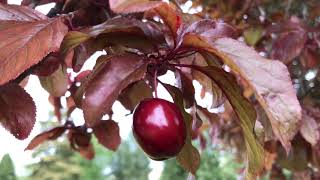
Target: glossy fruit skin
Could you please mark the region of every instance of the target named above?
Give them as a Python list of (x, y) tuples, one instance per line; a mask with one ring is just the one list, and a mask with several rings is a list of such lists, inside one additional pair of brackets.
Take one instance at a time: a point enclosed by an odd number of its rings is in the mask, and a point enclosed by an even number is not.
[(150, 99), (146, 99), (140, 102), (135, 109), (133, 116), (133, 124), (132, 128), (134, 137), (140, 146), (149, 157), (154, 160), (163, 160), (171, 158), (177, 155), (185, 144), (186, 136), (186, 126), (182, 115), (180, 111), (176, 105), (168, 101), (161, 99), (155, 98)]

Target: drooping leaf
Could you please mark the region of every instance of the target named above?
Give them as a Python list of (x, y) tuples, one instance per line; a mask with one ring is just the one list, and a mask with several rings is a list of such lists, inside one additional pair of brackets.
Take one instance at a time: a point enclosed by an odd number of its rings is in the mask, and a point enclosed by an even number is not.
[(121, 102), (124, 107), (131, 111), (133, 111), (137, 104), (144, 99), (148, 98), (152, 98), (152, 89), (145, 83), (146, 82), (142, 80), (137, 82), (136, 82), (131, 85), (130, 85), (125, 89), (122, 92), (119, 97), (119, 101)]
[(302, 114), (302, 124), (300, 130), (300, 132), (303, 138), (313, 146), (317, 145), (320, 139), (320, 135), (318, 123), (316, 121), (314, 117), (313, 117), (305, 111), (303, 111)]
[(42, 87), (49, 92), (49, 94), (55, 97), (58, 97), (63, 96), (68, 89), (68, 76), (66, 70), (66, 68), (62, 65), (60, 65), (58, 69), (52, 74), (49, 76), (41, 77), (40, 75), (39, 78), (40, 82)]
[(197, 108), (196, 112), (198, 116), (199, 116), (202, 121), (206, 121), (210, 123), (211, 124), (215, 124), (219, 123), (220, 119), (219, 115), (214, 113), (211, 113), (206, 109), (199, 106), (197, 106)]
[(182, 92), (184, 99), (184, 104), (186, 108), (190, 108), (194, 103), (195, 99), (195, 90), (193, 86), (191, 77), (188, 77), (187, 74), (186, 74), (179, 70), (176, 73), (177, 84), (179, 88)]
[(17, 84), (7, 84), (0, 87), (0, 122), (5, 129), (6, 129), (17, 138), (21, 140), (26, 139), (29, 135), (35, 123), (36, 112), (36, 108), (33, 100), (28, 93)]
[(59, 96), (60, 97), (55, 97), (51, 95), (49, 97), (49, 101), (53, 107), (54, 109), (54, 114), (59, 122), (61, 122), (62, 118), (62, 114), (61, 109), (63, 108), (61, 102), (61, 97)]
[(78, 151), (79, 151), (80, 155), (88, 160), (92, 160), (94, 158), (95, 154), (95, 152), (92, 144), (91, 143), (86, 147), (80, 147)]
[[(199, 72), (199, 71), (192, 70), (192, 74), (194, 79), (198, 81), (202, 86), (202, 91), (205, 92), (212, 94), (212, 101), (211, 108), (215, 108), (220, 106), (224, 103), (226, 99), (222, 91), (221, 90), (214, 81), (213, 81), (205, 75), (204, 74)], [(193, 64), (199, 66), (212, 66), (219, 67), (219, 65), (215, 63), (215, 62), (212, 56), (208, 53), (202, 53), (201, 55), (197, 53), (194, 60)]]
[(92, 128), (94, 133), (98, 140), (98, 142), (107, 148), (113, 151), (116, 151), (119, 146), (121, 142), (121, 139), (119, 133), (119, 127), (117, 123), (112, 120), (102, 120), (104, 121), (100, 121), (97, 125)]
[(105, 64), (110, 60), (112, 56), (107, 55), (103, 55), (98, 58), (94, 67), (92, 71), (86, 78), (81, 81), (81, 85), (78, 87), (77, 88), (74, 84), (72, 87), (72, 89), (71, 94), (77, 107), (82, 108), (83, 96), (91, 81), (93, 79), (98, 75), (101, 70), (103, 70)]
[(264, 163), (264, 151), (260, 143), (258, 142), (253, 133), (254, 126), (256, 118), (256, 114), (255, 110), (253, 106), (242, 94), (241, 89), (236, 80), (232, 75), (227, 73), (221, 69), (216, 67), (210, 66), (204, 67), (194, 66), (193, 68), (203, 73), (212, 79), (222, 90), (226, 96), (233, 108), (239, 119), (243, 134), (245, 138), (245, 143), (247, 151), (248, 160), (247, 173), (246, 175), (248, 179), (253, 178), (258, 175), (261, 171), (263, 167)]
[(293, 59), (299, 55), (303, 49), (307, 40), (307, 34), (306, 32), (302, 30), (297, 30), (299, 31), (291, 31), (283, 33), (277, 38), (272, 47), (272, 51), (271, 58), (282, 61), (286, 64), (287, 64), (291, 63)]
[(164, 2), (159, 1), (141, 0), (129, 0), (131, 1), (125, 0), (109, 0), (110, 9), (117, 13), (130, 13), (143, 12), (154, 8), (162, 4)]
[(68, 133), (68, 138), (70, 142), (70, 144), (73, 150), (77, 151), (81, 154), (80, 155), (89, 160), (93, 159), (95, 155), (95, 152), (93, 146), (91, 142), (91, 134), (89, 133), (88, 132), (86, 127), (84, 126), (79, 126), (71, 128)]
[(13, 20), (18, 21), (29, 21), (42, 20), (46, 20), (47, 18), (46, 16), (35, 10), (31, 8), (25, 7), (27, 6), (10, 5), (0, 4), (0, 20), (3, 21)]
[(260, 56), (252, 49), (240, 42), (229, 38), (222, 38), (212, 42), (194, 34), (187, 34), (184, 39), (184, 46), (194, 47), (209, 51), (220, 57), (223, 62), (227, 65), (235, 72), (239, 73), (250, 85), (252, 89), (253, 89), (258, 100), (266, 112), (268, 116), (275, 134), (287, 151), (287, 153), (290, 149), (290, 142), (294, 136), (298, 131), (299, 123), (301, 119), (301, 108), (294, 89), (291, 83), (288, 71), (285, 65), (278, 61), (271, 61)]
[(181, 91), (177, 88), (168, 84), (163, 84), (172, 97), (174, 101), (174, 102), (179, 108), (184, 118), (186, 124), (187, 130), (187, 136), (185, 144), (182, 149), (179, 153), (176, 158), (180, 165), (187, 171), (193, 173), (191, 174), (195, 174), (198, 169), (200, 165), (200, 155), (197, 149), (193, 146), (191, 141), (192, 125), (192, 116), (185, 111), (183, 101), (183, 96)]
[(109, 112), (112, 105), (117, 98), (123, 89), (133, 82), (142, 79), (146, 71), (146, 65), (142, 57), (135, 55), (126, 54), (128, 55), (116, 56), (110, 57), (110, 59), (102, 68), (102, 69), (89, 84), (89, 85), (85, 93), (85, 98), (82, 103), (82, 107), (84, 111), (84, 115), (86, 122), (87, 126), (94, 126), (102, 117), (105, 113)]
[(59, 67), (61, 63), (61, 58), (59, 54), (60, 53), (51, 53), (45, 57), (33, 70), (32, 73), (39, 76), (48, 76), (55, 72)]
[(79, 151), (81, 148), (86, 149), (91, 143), (91, 134), (89, 133), (88, 132), (86, 127), (84, 126), (76, 126), (78, 127), (74, 127), (70, 129), (69, 128), (68, 134), (68, 138), (71, 146), (74, 150)]
[(0, 21), (0, 46), (1, 50), (0, 55), (0, 72), (3, 74), (0, 78), (0, 85), (4, 83), (17, 77), (21, 73), (33, 65), (36, 64), (44, 58), (48, 54), (59, 49), (62, 40), (68, 29), (66, 25), (63, 23), (61, 18), (57, 18), (53, 19), (33, 21), (28, 22), (26, 21)]
[(196, 174), (196, 172), (198, 169), (200, 165), (200, 155), (198, 151), (191, 143), (192, 142), (186, 142), (186, 143), (182, 149), (179, 153), (176, 158), (179, 163), (184, 169), (193, 174)]
[(64, 127), (56, 127), (52, 129), (41, 133), (34, 137), (25, 149), (26, 150), (32, 150), (38, 146), (46, 141), (50, 140), (54, 140), (61, 136), (66, 130), (66, 128)]

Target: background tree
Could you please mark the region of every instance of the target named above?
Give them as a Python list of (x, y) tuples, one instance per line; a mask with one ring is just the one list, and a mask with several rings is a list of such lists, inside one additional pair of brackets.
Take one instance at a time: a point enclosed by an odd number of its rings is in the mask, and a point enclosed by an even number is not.
[(7, 155), (4, 155), (0, 163), (0, 179), (12, 180), (16, 180), (17, 178), (15, 172), (15, 170), (13, 162), (9, 155), (10, 154), (5, 154)]
[(138, 150), (136, 146), (132, 145), (132, 141), (124, 141), (117, 152), (113, 153), (104, 149), (95, 141), (94, 145), (95, 149), (95, 158), (92, 160), (87, 160), (82, 157), (71, 149), (69, 144), (64, 140), (60, 141), (55, 141), (54, 143), (50, 143), (45, 146), (40, 147), (33, 155), (38, 158), (40, 158), (40, 161), (30, 165), (28, 167), (30, 174), (26, 179), (51, 179), (64, 180), (62, 179), (71, 180), (87, 180), (91, 179), (102, 180), (116, 180), (131, 176), (130, 178), (139, 180), (148, 179), (148, 175), (151, 170), (149, 166), (149, 161), (140, 150)]

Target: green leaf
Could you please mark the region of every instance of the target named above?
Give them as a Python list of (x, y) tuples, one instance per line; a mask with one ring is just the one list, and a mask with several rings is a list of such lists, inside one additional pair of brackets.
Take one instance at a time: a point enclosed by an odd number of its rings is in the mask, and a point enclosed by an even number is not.
[(259, 27), (251, 27), (247, 29), (243, 32), (243, 35), (246, 43), (251, 46), (255, 46), (258, 41), (263, 37), (264, 29), (262, 27), (258, 26)]
[(198, 151), (192, 144), (191, 138), (192, 126), (192, 116), (185, 111), (183, 103), (183, 96), (181, 91), (177, 88), (173, 86), (167, 84), (163, 84), (164, 86), (173, 98), (174, 102), (179, 108), (182, 113), (183, 116), (187, 126), (187, 135), (186, 142), (184, 146), (177, 156), (176, 158), (180, 165), (187, 171), (193, 173), (191, 174), (195, 174), (198, 169), (200, 165), (200, 155)]
[(120, 95), (118, 99), (125, 108), (131, 110), (129, 111), (133, 111), (137, 104), (144, 99), (148, 98), (152, 98), (152, 90), (149, 85), (144, 82), (146, 81), (141, 80), (139, 81), (134, 83), (130, 85), (125, 89), (123, 91)]
[(69, 31), (64, 38), (60, 48), (62, 54), (67, 54), (69, 51), (77, 46), (82, 43), (89, 39), (91, 37), (88, 34), (76, 31)]
[(68, 78), (67, 74), (66, 69), (63, 65), (60, 65), (58, 69), (52, 74), (49, 76), (45, 76), (43, 77), (39, 76), (39, 78), (41, 85), (45, 90), (49, 92), (50, 95), (57, 97), (63, 96), (68, 89)]
[(248, 159), (247, 174), (247, 179), (251, 179), (253, 177), (257, 176), (261, 171), (264, 165), (264, 152), (263, 148), (260, 144), (255, 137), (254, 132), (254, 126), (256, 118), (256, 114), (255, 110), (253, 106), (242, 94), (241, 88), (237, 83), (236, 79), (231, 75), (219, 68), (211, 66), (205, 67), (197, 67), (196, 69), (205, 74), (209, 77), (219, 86), (226, 96), (232, 106), (240, 121), (240, 125), (242, 129), (245, 139)]

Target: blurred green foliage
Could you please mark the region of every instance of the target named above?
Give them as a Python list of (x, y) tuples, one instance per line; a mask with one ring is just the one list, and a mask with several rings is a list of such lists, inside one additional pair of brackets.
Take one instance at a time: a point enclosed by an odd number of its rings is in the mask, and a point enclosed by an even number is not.
[[(196, 178), (198, 180), (233, 180), (237, 179), (238, 172), (235, 172), (242, 167), (242, 165), (234, 161), (233, 156), (230, 152), (220, 151), (215, 150), (209, 147), (201, 153), (201, 162), (199, 170), (197, 171)], [(162, 174), (160, 180), (185, 180), (188, 175), (177, 163), (174, 159), (172, 159), (165, 162), (164, 169)]]
[(151, 170), (149, 167), (149, 161), (139, 149), (135, 146), (130, 145), (130, 141), (123, 141), (117, 152), (112, 152), (105, 149), (100, 144), (99, 146), (96, 139), (94, 139), (94, 143), (96, 155), (94, 159), (90, 161), (83, 158), (76, 152), (72, 150), (67, 142), (63, 141), (58, 141), (47, 143), (38, 148), (34, 154), (35, 158), (40, 158), (40, 161), (30, 165), (27, 167), (31, 174), (25, 179), (30, 180), (116, 180), (125, 179), (126, 176), (133, 180), (148, 180), (148, 175)]
[(0, 179), (3, 180), (16, 180), (17, 178), (15, 172), (15, 170), (14, 165), (10, 156), (8, 155), (10, 154), (5, 154), (7, 155), (4, 155), (0, 163)]

